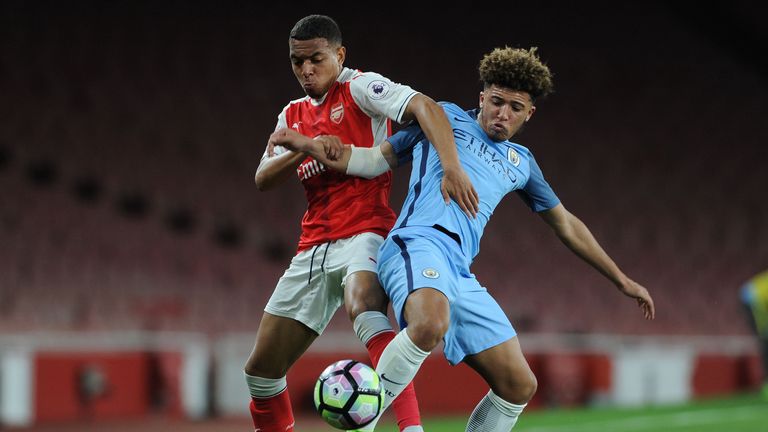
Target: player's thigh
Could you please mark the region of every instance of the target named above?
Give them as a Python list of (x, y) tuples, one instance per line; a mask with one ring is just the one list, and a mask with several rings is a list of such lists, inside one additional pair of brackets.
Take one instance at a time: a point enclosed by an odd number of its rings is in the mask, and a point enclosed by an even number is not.
[(287, 371), (308, 348), (317, 336), (315, 332), (300, 322), (293, 319), (274, 315), (264, 312), (258, 331), (254, 347), (245, 366), (245, 371), (250, 375), (268, 378), (279, 378), (285, 375)]
[(375, 272), (367, 271), (358, 271), (347, 276), (344, 291), (344, 301), (345, 307), (352, 320), (362, 312), (369, 311), (378, 311), (386, 314), (388, 299), (383, 289)]
[(532, 396), (536, 389), (536, 379), (523, 354), (517, 336), (506, 341), (476, 354), (470, 355), (464, 359), (465, 363), (479, 373), (497, 395), (513, 403), (525, 403)]
[(341, 281), (336, 272), (329, 272), (325, 265), (326, 252), (330, 255), (330, 244), (324, 244), (298, 254), (292, 259), (291, 264), (279, 281), (264, 310), (272, 315), (291, 319), (302, 323), (319, 335), (323, 332), (338, 308), (343, 302), (343, 292), (341, 286)]
[[(406, 301), (410, 302), (409, 297), (424, 288), (430, 288), (439, 292), (449, 305), (456, 296), (457, 282), (457, 275), (449, 253), (439, 241), (425, 236), (412, 235), (408, 233), (395, 235), (387, 239), (380, 250), (379, 256), (378, 275), (385, 292), (390, 300), (397, 320), (402, 328), (410, 325), (405, 313)], [(420, 315), (416, 312), (409, 315), (411, 319)], [(419, 309), (415, 303), (411, 309)]]
[(388, 299), (381, 286), (377, 274), (377, 260), (378, 250), (385, 238), (377, 234), (367, 232), (336, 242), (340, 246), (331, 258), (331, 265), (334, 269), (339, 268), (342, 272), (342, 286), (344, 290), (344, 301), (348, 312), (353, 319), (360, 313), (371, 310), (385, 312), (387, 307)]

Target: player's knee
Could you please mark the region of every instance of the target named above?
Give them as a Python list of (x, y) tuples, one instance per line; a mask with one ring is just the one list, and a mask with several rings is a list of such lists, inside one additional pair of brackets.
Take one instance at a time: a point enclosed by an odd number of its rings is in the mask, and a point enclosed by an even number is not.
[(449, 323), (448, 317), (434, 317), (431, 319), (420, 319), (408, 323), (408, 335), (416, 346), (425, 351), (432, 351), (439, 343), (442, 340), (448, 329)]
[(386, 315), (387, 309), (387, 302), (385, 297), (371, 296), (362, 296), (354, 298), (350, 298), (350, 300), (345, 302), (345, 308), (351, 322), (354, 322), (357, 317), (364, 312), (373, 311), (381, 312)]
[(345, 308), (350, 321), (354, 322), (358, 315), (368, 311), (377, 311), (386, 314), (387, 310), (388, 300), (382, 288), (377, 285), (352, 285), (347, 287), (345, 294)]
[(244, 367), (244, 371), (247, 375), (268, 378), (280, 378), (286, 375), (289, 368), (289, 364), (279, 362), (274, 359), (267, 359), (252, 355), (247, 361)]
[(500, 384), (497, 394), (505, 400), (515, 404), (524, 404), (530, 401), (533, 397), (537, 390), (538, 385), (536, 377), (533, 373), (529, 373), (521, 377), (517, 377), (514, 379), (509, 379)]

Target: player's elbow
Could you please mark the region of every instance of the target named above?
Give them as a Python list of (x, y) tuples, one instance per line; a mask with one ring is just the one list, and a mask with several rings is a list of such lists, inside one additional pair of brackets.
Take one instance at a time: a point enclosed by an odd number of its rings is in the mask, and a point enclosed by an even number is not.
[(431, 98), (423, 94), (419, 94), (414, 97), (409, 105), (413, 116), (417, 120), (425, 120), (434, 115), (439, 115), (443, 113), (442, 108)]
[(254, 176), (254, 180), (257, 188), (260, 191), (265, 191), (269, 190), (273, 186), (271, 181), (269, 179), (263, 172), (257, 171)]

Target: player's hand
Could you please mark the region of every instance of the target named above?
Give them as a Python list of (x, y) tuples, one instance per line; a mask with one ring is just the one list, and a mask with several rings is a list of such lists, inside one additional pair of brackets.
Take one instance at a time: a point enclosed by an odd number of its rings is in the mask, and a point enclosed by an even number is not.
[(322, 144), (324, 153), (327, 158), (332, 161), (338, 160), (341, 156), (343, 154), (344, 144), (338, 136), (330, 135), (321, 135), (314, 138), (314, 140)]
[(280, 128), (271, 134), (268, 141), (267, 152), (269, 157), (275, 156), (274, 147), (277, 146), (281, 146), (289, 150), (297, 152), (303, 152), (307, 149), (308, 143), (307, 144), (308, 138), (291, 128)]
[(453, 199), (465, 213), (469, 218), (475, 218), (479, 210), (479, 197), (466, 172), (459, 166), (454, 169), (449, 169), (445, 170), (441, 185), (441, 191), (446, 205), (450, 204), (450, 199)]
[(655, 315), (655, 308), (653, 300), (646, 288), (631, 279), (627, 278), (626, 282), (622, 285), (619, 286), (620, 291), (629, 297), (636, 299), (638, 305), (643, 311), (645, 319), (650, 320), (654, 319)]

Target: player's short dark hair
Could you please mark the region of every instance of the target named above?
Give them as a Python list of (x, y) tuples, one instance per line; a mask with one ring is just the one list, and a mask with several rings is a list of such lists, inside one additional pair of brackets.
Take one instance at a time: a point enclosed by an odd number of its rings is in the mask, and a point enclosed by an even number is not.
[(338, 46), (342, 44), (342, 35), (338, 24), (331, 18), (327, 16), (314, 14), (304, 17), (296, 23), (290, 33), (290, 38), (303, 41), (318, 38), (323, 38), (327, 40), (330, 45)]
[(524, 49), (507, 47), (494, 49), (491, 53), (485, 55), (481, 61), (479, 67), (480, 79), (486, 88), (494, 84), (503, 87), (528, 93), (534, 101), (538, 98), (547, 96), (554, 91), (552, 74), (547, 66), (541, 61), (536, 52), (537, 48), (533, 47), (528, 50)]

